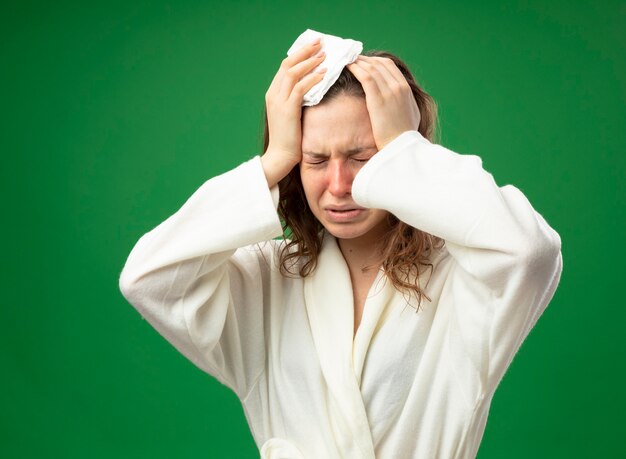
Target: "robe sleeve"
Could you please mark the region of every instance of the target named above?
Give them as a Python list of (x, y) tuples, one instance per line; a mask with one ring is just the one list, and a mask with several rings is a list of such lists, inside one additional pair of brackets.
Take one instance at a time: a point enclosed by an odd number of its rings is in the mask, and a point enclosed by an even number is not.
[(263, 291), (263, 280), (269, 269), (267, 256), (256, 243), (269, 240), (283, 233), (277, 212), (278, 186), (269, 189), (258, 155), (232, 170), (208, 180), (197, 189), (178, 211), (140, 238), (131, 251), (120, 275), (119, 286), (124, 296), (153, 327), (180, 352), (198, 367), (215, 377), (241, 397), (247, 394), (264, 369), (265, 361), (263, 306), (267, 292)]
[(456, 263), (451, 269), (441, 295), (453, 305), (448, 324), (446, 342), (454, 371), (461, 375), (471, 374), (477, 378), (479, 387), (470, 397), (482, 396), (495, 389), (522, 343), (553, 296), (562, 271), (561, 241), (559, 235), (533, 207), (521, 191), (513, 185), (499, 187), (491, 174), (483, 169), (481, 157), (474, 155), (462, 155), (430, 142), (417, 131), (406, 131), (384, 147), (363, 166), (354, 179), (352, 190), (354, 200), (364, 207), (385, 209), (407, 224), (444, 239), (449, 253)]

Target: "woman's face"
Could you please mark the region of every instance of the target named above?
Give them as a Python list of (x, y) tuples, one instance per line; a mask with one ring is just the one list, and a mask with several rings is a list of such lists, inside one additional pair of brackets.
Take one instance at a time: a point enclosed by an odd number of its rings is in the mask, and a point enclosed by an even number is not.
[(374, 240), (387, 229), (386, 217), (389, 212), (379, 209), (366, 209), (356, 204), (352, 199), (351, 190), (354, 177), (363, 165), (377, 152), (368, 112), (363, 98), (343, 95), (330, 101), (303, 109), (302, 122), (302, 159), (300, 165), (301, 180), (309, 206), (315, 216), (330, 233), (339, 239), (350, 239), (361, 238), (365, 241)]

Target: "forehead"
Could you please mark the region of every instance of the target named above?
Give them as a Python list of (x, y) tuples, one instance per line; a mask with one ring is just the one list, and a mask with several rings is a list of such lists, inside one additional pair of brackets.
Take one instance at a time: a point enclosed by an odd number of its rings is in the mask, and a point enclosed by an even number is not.
[(368, 111), (365, 103), (365, 99), (358, 97), (342, 95), (328, 102), (309, 107), (303, 108), (302, 121), (302, 149), (306, 151), (310, 150), (318, 152), (343, 148), (347, 149), (362, 146), (372, 145), (373, 141), (373, 135)]

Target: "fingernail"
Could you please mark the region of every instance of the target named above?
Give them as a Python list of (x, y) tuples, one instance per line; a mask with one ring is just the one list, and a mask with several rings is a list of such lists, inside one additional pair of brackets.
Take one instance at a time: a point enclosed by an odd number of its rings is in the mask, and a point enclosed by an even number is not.
[(323, 50), (319, 52), (318, 52), (315, 57), (321, 57), (326, 53)]

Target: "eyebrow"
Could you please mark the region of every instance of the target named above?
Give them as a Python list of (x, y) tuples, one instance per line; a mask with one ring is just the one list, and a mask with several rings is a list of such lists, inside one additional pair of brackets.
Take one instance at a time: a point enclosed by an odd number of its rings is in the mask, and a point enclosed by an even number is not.
[[(347, 150), (343, 153), (348, 156), (349, 156), (368, 150), (375, 150), (378, 148), (375, 146), (361, 146), (363, 147), (358, 147)], [(328, 154), (317, 152), (307, 151), (303, 151), (303, 154), (310, 156), (314, 158), (325, 158), (329, 156)]]

